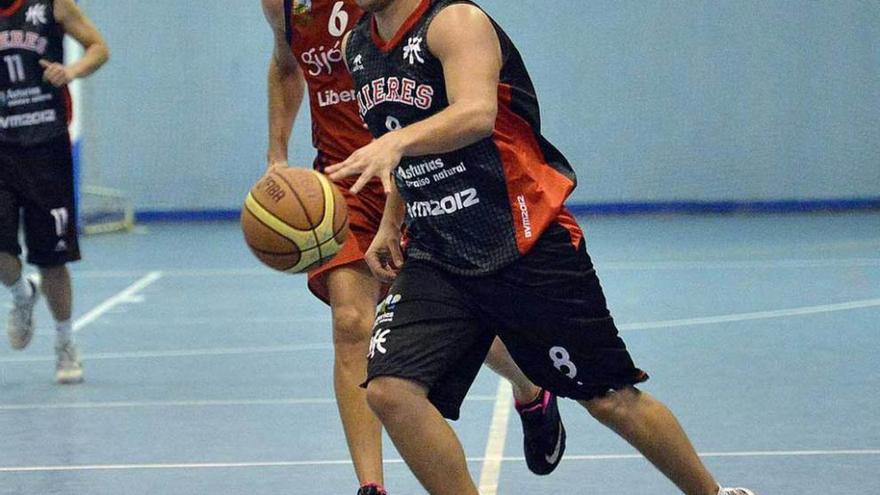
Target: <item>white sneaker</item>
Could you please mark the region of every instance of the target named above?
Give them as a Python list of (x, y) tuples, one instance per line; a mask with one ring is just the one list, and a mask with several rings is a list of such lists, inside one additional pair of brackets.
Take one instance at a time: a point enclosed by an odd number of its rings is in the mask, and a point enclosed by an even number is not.
[(30, 284), (32, 291), (31, 297), (22, 302), (17, 302), (13, 301), (13, 306), (9, 313), (7, 328), (8, 339), (11, 347), (16, 350), (21, 350), (27, 347), (32, 339), (34, 332), (34, 319), (33, 314), (35, 306), (40, 294), (40, 281), (38, 276), (34, 274), (27, 277), (26, 282)]
[(738, 488), (720, 488), (718, 494), (719, 495), (756, 495), (751, 490), (744, 488), (736, 487)]
[(79, 354), (76, 345), (72, 342), (56, 345), (55, 349), (57, 358), (55, 379), (58, 384), (74, 384), (83, 382), (83, 370), (79, 358)]

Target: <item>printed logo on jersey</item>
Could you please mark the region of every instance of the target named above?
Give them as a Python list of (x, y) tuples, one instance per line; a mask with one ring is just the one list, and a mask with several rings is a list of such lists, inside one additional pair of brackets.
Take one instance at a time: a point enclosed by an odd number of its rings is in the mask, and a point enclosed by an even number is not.
[(434, 217), (452, 214), (481, 203), (475, 188), (470, 188), (445, 197), (439, 200), (419, 201), (407, 202), (407, 212), (410, 218), (415, 218)]
[(456, 175), (467, 172), (467, 168), (463, 161), (456, 166), (448, 167), (440, 157), (434, 159), (415, 164), (411, 164), (404, 166), (398, 166), (394, 172), (397, 178), (404, 183), (406, 188), (420, 188), (434, 183), (438, 183)]
[(429, 109), (433, 102), (434, 90), (432, 86), (424, 84), (419, 84), (414, 80), (407, 78), (390, 77), (375, 79), (369, 84), (362, 87), (357, 96), (360, 112), (362, 117), (378, 105), (387, 102), (399, 103), (425, 110)]
[(518, 206), (520, 210), (522, 223), (524, 232), (524, 236), (527, 240), (533, 236), (533, 232), (530, 220), (530, 217), (527, 203), (524, 195), (518, 195), (517, 200)]
[(394, 313), (396, 306), (400, 301), (402, 297), (400, 294), (390, 294), (377, 306), (376, 311), (377, 316), (374, 325), (378, 326), (378, 325), (391, 322), (394, 317)]
[(8, 30), (6, 31), (0, 31), (0, 51), (11, 49), (21, 49), (35, 52), (41, 55), (45, 54), (49, 43), (48, 39), (39, 35), (39, 33), (20, 30)]
[(35, 26), (48, 24), (47, 15), (47, 8), (45, 4), (35, 4), (28, 8), (26, 12), (25, 17), (26, 22), (30, 22)]
[(0, 116), (0, 129), (10, 129), (33, 126), (57, 121), (57, 115), (55, 109), (22, 114), (6, 116)]
[(312, 19), (311, 15), (312, 5), (312, 0), (294, 0), (292, 15), (294, 24), (301, 26), (309, 24)]
[(356, 98), (354, 90), (338, 91), (332, 89), (317, 93), (317, 96), (319, 107), (323, 108), (336, 105), (340, 103), (355, 101)]
[(370, 360), (375, 356), (376, 350), (382, 354), (387, 354), (387, 349), (383, 346), (387, 341), (388, 333), (389, 335), (392, 329), (377, 329), (373, 336), (371, 338), (368, 357)]
[(358, 72), (364, 70), (363, 59), (363, 55), (359, 54), (352, 60), (350, 72), (353, 73)]
[(328, 49), (322, 45), (317, 48), (313, 48), (302, 53), (301, 60), (304, 66), (308, 69), (308, 73), (313, 76), (318, 76), (325, 73), (329, 74), (333, 74), (334, 70), (333, 64), (341, 64), (343, 61), (343, 55), (341, 49), (341, 41), (337, 41), (333, 46)]
[(416, 61), (422, 64), (425, 62), (421, 54), (421, 44), (424, 38), (420, 37), (410, 37), (403, 51), (403, 58), (408, 61), (410, 65), (414, 65)]

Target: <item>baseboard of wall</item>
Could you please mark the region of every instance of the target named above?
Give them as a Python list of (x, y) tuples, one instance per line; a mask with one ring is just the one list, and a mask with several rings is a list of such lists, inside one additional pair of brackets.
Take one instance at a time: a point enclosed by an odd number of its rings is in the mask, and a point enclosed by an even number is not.
[[(802, 213), (806, 212), (880, 210), (880, 198), (860, 198), (856, 199), (788, 200), (753, 201), (679, 201), (645, 202), (593, 203), (571, 203), (566, 206), (576, 215), (625, 215), (648, 214), (727, 214), (746, 213), (750, 214), (771, 213)], [(240, 210), (223, 209), (207, 209), (205, 210), (141, 210), (136, 212), (136, 220), (141, 223), (162, 222), (220, 221), (237, 220), (240, 215)]]
[(589, 203), (574, 203), (567, 206), (576, 215), (592, 214), (607, 215), (652, 214), (725, 214), (748, 213), (799, 213), (812, 212), (873, 210), (880, 209), (880, 198), (858, 198), (854, 199), (781, 200), (753, 201), (673, 201), (651, 202)]
[(207, 209), (205, 210), (142, 210), (136, 211), (135, 217), (137, 223), (168, 222), (220, 221), (238, 220), (241, 214), (241, 210), (221, 209)]

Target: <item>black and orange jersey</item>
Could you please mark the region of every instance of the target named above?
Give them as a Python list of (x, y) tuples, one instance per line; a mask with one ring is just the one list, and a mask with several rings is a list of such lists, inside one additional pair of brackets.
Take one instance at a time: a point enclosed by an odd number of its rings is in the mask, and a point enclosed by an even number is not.
[(0, 8), (0, 141), (28, 145), (47, 142), (67, 132), (67, 126), (70, 113), (70, 98), (66, 87), (57, 88), (42, 79), (44, 70), (38, 61), (42, 59), (63, 64), (63, 29), (54, 18), (54, 0), (15, 0), (6, 8)]
[(284, 0), (286, 32), (293, 53), (301, 67), (307, 84), (311, 112), (313, 145), (320, 153), (315, 167), (322, 170), (324, 166), (343, 161), (353, 152), (371, 141), (371, 137), (359, 116), (351, 77), (345, 67), (341, 47), (342, 38), (361, 19), (362, 13), (353, 0)]
[[(565, 157), (540, 134), (539, 107), (533, 84), (517, 49), (499, 26), (493, 22), (504, 54), (498, 91), (499, 105), (494, 135), (451, 153), (405, 158), (395, 170), (396, 183), (406, 204), (406, 219), (409, 236), (408, 256), (437, 264), (452, 273), (474, 275), (494, 272), (526, 254), (551, 223), (557, 222), (570, 229), (575, 246), (581, 239), (580, 230), (562, 204), (576, 185), (575, 174)], [(427, 47), (427, 30), (437, 14), (451, 4), (472, 2), (460, 0), (423, 0), (393, 39), (385, 42), (378, 36), (372, 16), (366, 16), (351, 33), (346, 49), (346, 58), (354, 79), (360, 112), (374, 137), (428, 118), (449, 106), (442, 65)]]

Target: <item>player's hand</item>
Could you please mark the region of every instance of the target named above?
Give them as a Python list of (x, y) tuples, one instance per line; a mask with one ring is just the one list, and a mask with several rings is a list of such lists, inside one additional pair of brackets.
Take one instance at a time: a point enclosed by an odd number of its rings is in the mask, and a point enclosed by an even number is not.
[(401, 230), (388, 227), (380, 227), (365, 255), (365, 261), (376, 279), (385, 284), (390, 284), (395, 279), (403, 265), (403, 257), (400, 245), (401, 235)]
[(281, 161), (280, 160), (278, 161), (271, 161), (269, 162), (266, 170), (267, 172), (271, 171), (275, 169), (282, 169), (287, 168), (289, 167), (289, 163), (285, 160)]
[(352, 193), (357, 194), (372, 178), (377, 177), (382, 181), (385, 192), (390, 194), (392, 185), (392, 171), (399, 164), (403, 154), (397, 142), (396, 136), (391, 132), (354, 152), (344, 161), (326, 168), (326, 173), (335, 181), (349, 176), (360, 175), (358, 179), (350, 189)]
[(44, 68), (43, 79), (56, 87), (61, 87), (66, 85), (73, 81), (74, 77), (71, 70), (63, 65), (63, 64), (50, 62), (42, 58), (38, 63)]

